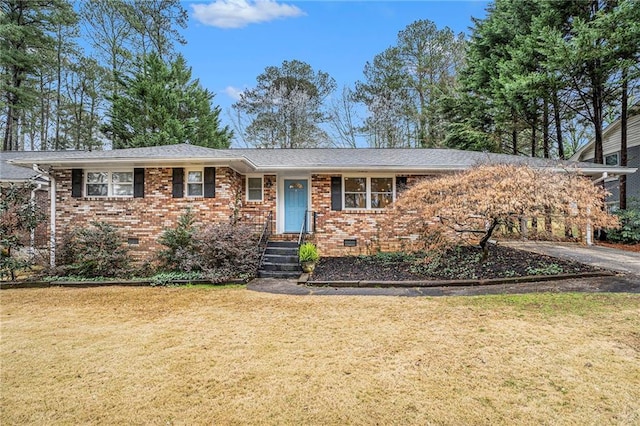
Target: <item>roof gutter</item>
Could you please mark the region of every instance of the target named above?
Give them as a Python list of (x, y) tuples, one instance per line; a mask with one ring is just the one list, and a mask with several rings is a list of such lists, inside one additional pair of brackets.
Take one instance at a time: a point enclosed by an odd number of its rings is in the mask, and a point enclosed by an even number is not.
[[(238, 157), (218, 158), (203, 157), (171, 158), (126, 157), (62, 159), (17, 159), (9, 160), (10, 164), (31, 165), (35, 163), (44, 164), (58, 168), (84, 166), (129, 166), (133, 165), (148, 166), (156, 165), (160, 163), (164, 166), (191, 164), (210, 164), (229, 165), (234, 162), (243, 163), (252, 172), (260, 172), (264, 173), (275, 172), (300, 171), (323, 172), (338, 172), (351, 171), (355, 172), (368, 171), (392, 171), (408, 173), (445, 172), (463, 171), (476, 166), (476, 164), (464, 165), (407, 166), (399, 165), (386, 165), (364, 164), (339, 166), (331, 165), (258, 165), (245, 156)], [(628, 175), (636, 172), (638, 168), (602, 167), (542, 167), (531, 166), (535, 168), (547, 168), (555, 172), (576, 170), (585, 175), (600, 175), (607, 172), (610, 176), (619, 175)]]

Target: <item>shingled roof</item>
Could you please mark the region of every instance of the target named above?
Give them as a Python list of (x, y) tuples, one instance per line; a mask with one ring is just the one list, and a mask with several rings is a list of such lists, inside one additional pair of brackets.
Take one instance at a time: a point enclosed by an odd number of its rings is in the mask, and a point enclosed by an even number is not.
[[(578, 168), (586, 175), (599, 176), (605, 171), (612, 175), (634, 173), (635, 169), (621, 167), (510, 155), (448, 149), (384, 149), (362, 148), (354, 149), (338, 148), (290, 149), (214, 149), (186, 144), (99, 151), (73, 151), (18, 153), (10, 153), (10, 161), (15, 164), (28, 165), (35, 163), (44, 166), (59, 168), (69, 167), (122, 166), (126, 167), (193, 165), (228, 165), (242, 173), (266, 173), (282, 171), (316, 172), (385, 171), (424, 173), (435, 173), (468, 169), (474, 165), (492, 163), (525, 164), (533, 167), (557, 169)], [(2, 153), (3, 162), (7, 153)]]
[(35, 154), (38, 154), (38, 157), (45, 157), (50, 154), (54, 154), (54, 152), (39, 152), (17, 151), (10, 151), (8, 152), (0, 152), (0, 183), (24, 183), (32, 180), (36, 180), (40, 183), (45, 183), (45, 179), (40, 179), (40, 174), (33, 169), (30, 163), (24, 164), (15, 164), (10, 161), (20, 159), (27, 159), (31, 157)]

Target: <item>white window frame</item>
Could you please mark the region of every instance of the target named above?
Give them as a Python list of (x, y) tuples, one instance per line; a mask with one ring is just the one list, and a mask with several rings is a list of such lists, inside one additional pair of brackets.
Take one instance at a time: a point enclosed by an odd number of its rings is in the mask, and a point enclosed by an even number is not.
[[(262, 202), (264, 199), (264, 175), (246, 175), (245, 182), (245, 190), (246, 196), (245, 198), (247, 202)], [(260, 198), (258, 199), (254, 199), (250, 198), (249, 183), (250, 178), (251, 179), (260, 179), (261, 184), (260, 187)]]
[[(134, 186), (134, 181), (135, 177), (133, 169), (85, 169), (83, 175), (83, 191), (85, 197), (94, 198), (133, 198), (135, 189)], [(88, 177), (90, 173), (107, 173), (107, 195), (89, 195), (88, 190), (88, 186), (93, 184), (88, 182)], [(115, 194), (113, 189), (114, 185), (113, 178), (113, 173), (130, 173), (132, 177), (130, 185), (131, 187), (131, 195), (119, 195)], [(125, 185), (129, 185), (127, 182)]]
[[(620, 163), (620, 157), (618, 152), (610, 154), (604, 156), (604, 161), (605, 165), (616, 166), (618, 166)], [(615, 156), (616, 160), (616, 163), (614, 164), (608, 164), (607, 162), (607, 158), (614, 156)]]
[[(184, 192), (187, 197), (194, 198), (200, 198), (204, 197), (204, 168), (190, 168), (185, 170), (184, 183), (185, 189), (184, 187)], [(199, 172), (201, 175), (201, 182), (189, 182), (189, 172)], [(196, 184), (200, 185), (201, 190), (199, 194), (191, 194), (189, 190), (189, 184)]]
[[(342, 175), (342, 204), (344, 210), (372, 210), (377, 211), (386, 209), (386, 207), (378, 208), (371, 208), (371, 202), (372, 198), (371, 183), (371, 178), (382, 178), (391, 179), (392, 185), (392, 204), (396, 199), (396, 182), (395, 175), (381, 175), (359, 174), (352, 175)], [(366, 203), (366, 207), (362, 208), (360, 207), (347, 207), (346, 202), (345, 179), (349, 178), (366, 178), (366, 189), (365, 193)]]

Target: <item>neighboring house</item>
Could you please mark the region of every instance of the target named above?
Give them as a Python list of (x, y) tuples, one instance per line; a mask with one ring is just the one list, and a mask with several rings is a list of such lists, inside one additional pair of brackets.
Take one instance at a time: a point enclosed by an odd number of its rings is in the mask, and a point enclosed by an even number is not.
[[(621, 122), (617, 120), (607, 127), (603, 132), (603, 153), (605, 165), (614, 166), (620, 166)], [(640, 167), (640, 112), (634, 115), (629, 117), (627, 128), (627, 166), (630, 168), (636, 168)], [(640, 202), (640, 173), (634, 173), (627, 176), (627, 199), (630, 201), (634, 199)], [(589, 162), (593, 162), (595, 157), (595, 140), (591, 141), (578, 150), (570, 159), (572, 161)], [(618, 176), (608, 176), (605, 180), (605, 187), (611, 194), (607, 200), (609, 204), (618, 205), (619, 201), (619, 185)]]
[[(148, 258), (159, 248), (158, 239), (164, 229), (175, 226), (179, 217), (190, 209), (201, 223), (227, 222), (234, 217), (242, 221), (261, 224), (270, 216), (274, 234), (297, 236), (305, 226), (312, 234), (322, 256), (364, 253), (371, 250), (397, 248), (398, 241), (388, 241), (381, 233), (380, 225), (387, 216), (388, 208), (404, 187), (426, 177), (463, 170), (478, 164), (495, 163), (524, 164), (561, 171), (572, 165), (552, 160), (446, 149), (215, 149), (184, 144), (175, 145), (92, 152), (31, 153), (11, 160), (13, 164), (32, 167), (48, 175), (51, 182), (52, 211), (51, 228), (58, 240), (72, 228), (86, 225), (93, 221), (106, 221), (118, 227), (126, 237), (132, 253), (140, 259)], [(586, 175), (596, 180), (606, 173), (610, 176), (636, 171), (625, 168), (581, 163), (575, 165)]]
[(42, 186), (40, 187), (48, 187), (48, 180), (42, 176), (42, 173), (33, 170), (32, 165), (20, 165), (12, 164), (10, 160), (32, 156), (39, 153), (38, 157), (42, 157), (42, 154), (46, 155), (49, 153), (17, 151), (10, 151), (8, 152), (0, 152), (0, 186), (6, 186), (12, 184), (24, 184), (29, 182), (33, 182)]
[[(0, 152), (0, 189), (12, 184), (19, 185), (24, 185), (28, 183), (33, 183), (34, 185), (31, 195), (33, 200), (39, 207), (43, 214), (48, 216), (49, 212), (49, 198), (48, 194), (49, 184), (48, 178), (41, 173), (34, 171), (30, 165), (26, 167), (13, 164), (9, 162), (10, 160), (36, 154), (32, 152)], [(29, 237), (29, 241), (22, 242), (32, 248), (39, 247), (46, 247), (49, 241), (49, 228), (45, 222), (37, 227), (35, 231)], [(39, 153), (39, 158), (43, 155), (49, 155), (49, 153)]]

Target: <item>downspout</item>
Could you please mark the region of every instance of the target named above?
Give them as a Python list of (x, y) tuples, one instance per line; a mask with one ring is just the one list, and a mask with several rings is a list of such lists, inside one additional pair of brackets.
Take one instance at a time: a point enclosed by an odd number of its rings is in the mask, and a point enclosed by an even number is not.
[(54, 176), (49, 176), (50, 190), (50, 256), (50, 264), (51, 268), (55, 268), (56, 264), (56, 198), (56, 182)]
[(603, 172), (601, 177), (597, 179), (594, 180), (593, 183), (596, 184), (600, 182), (604, 182), (608, 177), (608, 172)]
[[(35, 228), (30, 230), (30, 236), (29, 257), (32, 261), (35, 256)], [(42, 184), (37, 184), (37, 187), (31, 190), (30, 199), (30, 207), (33, 213), (36, 207), (36, 191), (42, 190)]]
[(49, 181), (50, 207), (50, 265), (53, 269), (56, 264), (55, 253), (56, 255), (56, 238), (55, 234), (56, 230), (56, 185), (55, 178), (46, 171), (40, 168), (37, 163), (32, 165), (33, 170), (41, 174), (46, 179)]

